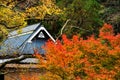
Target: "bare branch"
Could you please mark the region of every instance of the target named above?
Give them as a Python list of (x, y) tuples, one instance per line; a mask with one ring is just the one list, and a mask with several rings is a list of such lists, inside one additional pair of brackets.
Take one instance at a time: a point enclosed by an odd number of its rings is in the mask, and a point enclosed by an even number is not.
[(69, 18), (65, 23), (61, 29), (60, 34), (56, 39), (56, 42), (58, 40), (63, 33), (63, 31), (66, 26), (70, 20)]

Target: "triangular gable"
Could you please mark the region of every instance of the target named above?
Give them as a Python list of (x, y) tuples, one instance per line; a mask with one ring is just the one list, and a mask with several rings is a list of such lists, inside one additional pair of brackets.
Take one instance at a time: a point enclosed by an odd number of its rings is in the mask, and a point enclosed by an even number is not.
[[(15, 33), (11, 35), (13, 36), (9, 36), (8, 39), (3, 43), (6, 44), (5, 49), (3, 44), (2, 50), (6, 51), (7, 53), (8, 51), (8, 49), (12, 51), (8, 53), (10, 53), (10, 54), (15, 52), (17, 51), (21, 54), (25, 54), (23, 53), (27, 54), (31, 54), (35, 53), (33, 51), (34, 48), (40, 48), (40, 53), (42, 54), (43, 52), (43, 55), (45, 51), (42, 49), (41, 50), (41, 46), (45, 44), (46, 40), (50, 39), (49, 38), (54, 42), (55, 42), (55, 40), (50, 34), (43, 26), (39, 24), (38, 26), (37, 24), (37, 27), (33, 25), (29, 27), (36, 27), (34, 29), (28, 28), (28, 27), (23, 29), (24, 32), (22, 34), (18, 34), (18, 36), (16, 31), (13, 32)], [(7, 44), (10, 45), (10, 49), (9, 46), (7, 46)], [(26, 29), (30, 29), (30, 31), (28, 30)], [(1, 52), (0, 54), (2, 54)]]
[(42, 32), (44, 31), (54, 43), (55, 41), (55, 40), (50, 34), (43, 26), (42, 24), (31, 36), (27, 41), (29, 43), (31, 43), (33, 38), (37, 35), (39, 36), (37, 37), (44, 38), (45, 38), (45, 34)]

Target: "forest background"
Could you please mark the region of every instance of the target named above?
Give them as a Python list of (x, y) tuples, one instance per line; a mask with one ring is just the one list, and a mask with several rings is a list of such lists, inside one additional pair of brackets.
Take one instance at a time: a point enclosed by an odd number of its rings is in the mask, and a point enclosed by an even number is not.
[[(57, 38), (59, 34), (61, 34), (60, 30), (68, 19), (66, 26), (62, 32), (63, 33), (67, 35), (70, 38), (74, 35), (76, 34), (86, 39), (86, 36), (93, 34), (98, 38), (99, 30), (104, 23), (108, 23), (112, 25), (113, 25), (114, 30), (115, 34), (119, 33), (120, 31), (120, 0), (0, 0), (0, 42), (4, 40), (7, 36), (9, 32), (16, 29), (25, 27), (27, 25), (33, 24), (35, 23), (42, 22), (54, 37)], [(21, 32), (21, 30), (17, 31), (20, 32)]]

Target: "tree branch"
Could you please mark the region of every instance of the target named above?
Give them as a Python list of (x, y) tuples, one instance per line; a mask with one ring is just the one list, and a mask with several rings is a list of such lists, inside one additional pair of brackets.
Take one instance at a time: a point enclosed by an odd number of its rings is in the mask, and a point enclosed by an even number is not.
[(66, 26), (70, 20), (71, 19), (68, 19), (63, 26), (60, 31), (60, 35), (56, 38), (56, 42), (58, 40), (63, 33), (63, 31)]

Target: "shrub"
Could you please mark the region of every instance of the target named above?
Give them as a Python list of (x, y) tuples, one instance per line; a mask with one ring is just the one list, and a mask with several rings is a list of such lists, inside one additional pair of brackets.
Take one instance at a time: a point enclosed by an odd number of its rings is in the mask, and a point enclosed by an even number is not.
[(99, 38), (94, 38), (94, 35), (91, 36), (84, 40), (76, 35), (74, 35), (72, 39), (69, 39), (65, 36), (67, 35), (62, 35), (62, 41), (57, 40), (56, 44), (51, 41), (49, 41), (47, 42), (45, 47), (43, 48), (46, 50), (45, 57), (46, 58), (44, 58), (37, 54), (36, 55), (40, 60), (40, 64), (41, 66), (46, 68), (49, 72), (58, 77), (58, 76), (65, 80), (87, 80), (92, 80), (96, 79), (103, 80), (109, 79), (110, 80), (117, 78), (118, 78), (120, 69), (119, 67), (120, 61), (120, 34), (116, 35), (114, 35), (112, 26), (108, 24), (104, 24), (102, 28), (100, 30)]

